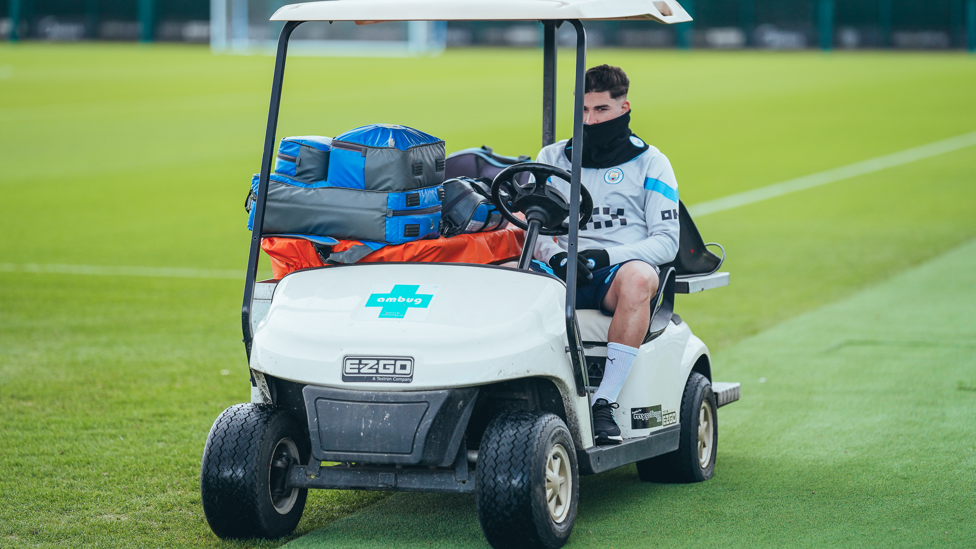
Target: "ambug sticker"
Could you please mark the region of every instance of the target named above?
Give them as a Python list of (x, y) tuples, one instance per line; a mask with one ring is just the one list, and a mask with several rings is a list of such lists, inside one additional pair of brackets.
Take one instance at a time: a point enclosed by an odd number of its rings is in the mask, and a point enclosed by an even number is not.
[(425, 321), (432, 305), (441, 287), (440, 285), (426, 284), (406, 284), (384, 283), (374, 285), (366, 301), (356, 316), (356, 320), (384, 320)]

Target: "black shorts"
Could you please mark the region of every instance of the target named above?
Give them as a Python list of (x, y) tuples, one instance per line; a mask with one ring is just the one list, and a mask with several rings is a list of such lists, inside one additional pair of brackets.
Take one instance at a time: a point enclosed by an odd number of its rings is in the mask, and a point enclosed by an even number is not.
[[(585, 286), (578, 286), (576, 290), (576, 308), (598, 310), (606, 316), (613, 316), (613, 312), (605, 309), (602, 302), (611, 286), (620, 266), (632, 261), (641, 261), (634, 259), (592, 271), (593, 280)], [(533, 260), (530, 264), (530, 269), (537, 272), (544, 272), (556, 277), (556, 275), (548, 265), (538, 260)], [(656, 272), (660, 272), (658, 268), (654, 267)]]

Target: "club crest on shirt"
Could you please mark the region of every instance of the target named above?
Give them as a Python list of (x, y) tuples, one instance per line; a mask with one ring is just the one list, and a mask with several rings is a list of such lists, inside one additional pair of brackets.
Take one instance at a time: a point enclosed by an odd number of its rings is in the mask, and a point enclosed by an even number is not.
[(607, 184), (615, 185), (620, 183), (624, 177), (623, 171), (619, 168), (612, 168), (605, 172), (604, 179)]

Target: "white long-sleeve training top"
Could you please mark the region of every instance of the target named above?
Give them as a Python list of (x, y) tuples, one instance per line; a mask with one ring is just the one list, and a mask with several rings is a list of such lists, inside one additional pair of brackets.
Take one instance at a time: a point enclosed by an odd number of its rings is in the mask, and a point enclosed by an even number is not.
[[(637, 258), (653, 265), (659, 265), (672, 261), (677, 253), (679, 240), (678, 191), (675, 175), (667, 157), (651, 145), (646, 151), (630, 161), (612, 168), (583, 168), (581, 182), (591, 194), (594, 206), (592, 218), (579, 233), (579, 250), (606, 249), (611, 265)], [(546, 263), (554, 254), (568, 250), (567, 236), (551, 237), (539, 236), (533, 255), (535, 259)], [(571, 171), (571, 164), (565, 157), (564, 150), (567, 139), (542, 148), (536, 161)], [(566, 196), (570, 196), (569, 183), (557, 178), (549, 178), (553, 185)], [(644, 146), (638, 137), (632, 136), (635, 146)]]

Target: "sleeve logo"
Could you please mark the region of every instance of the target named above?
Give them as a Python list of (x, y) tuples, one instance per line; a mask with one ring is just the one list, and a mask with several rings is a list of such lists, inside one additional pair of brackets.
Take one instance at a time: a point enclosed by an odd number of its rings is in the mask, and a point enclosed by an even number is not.
[(678, 210), (674, 209), (669, 210), (665, 210), (661, 211), (662, 220), (678, 220)]

